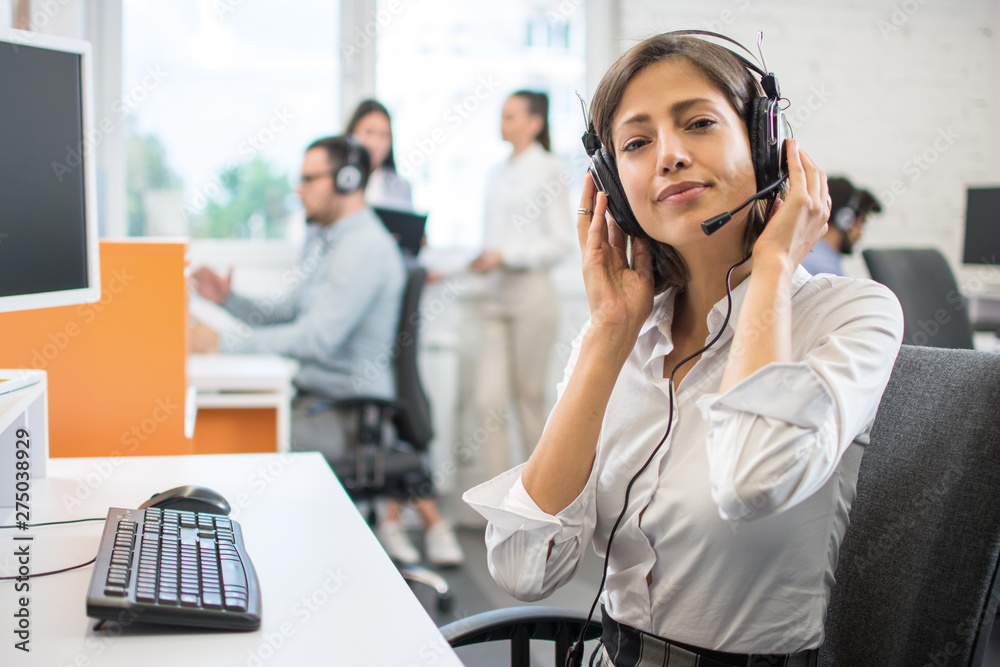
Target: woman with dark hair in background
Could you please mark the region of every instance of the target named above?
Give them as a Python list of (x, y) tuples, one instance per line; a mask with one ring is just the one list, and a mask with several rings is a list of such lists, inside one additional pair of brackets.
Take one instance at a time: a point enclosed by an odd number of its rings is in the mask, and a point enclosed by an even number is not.
[(390, 116), (386, 107), (375, 99), (366, 99), (359, 103), (347, 126), (346, 132), (353, 137), (367, 149), (372, 159), (372, 170), (365, 191), (365, 199), (369, 206), (373, 206), (406, 210), (412, 209), (412, 190), (410, 184), (397, 174), (394, 159), (393, 142)]
[[(541, 435), (547, 411), (544, 399), (544, 386), (550, 353), (557, 333), (559, 304), (549, 270), (573, 251), (573, 241), (568, 195), (569, 179), (562, 162), (550, 153), (547, 94), (521, 89), (508, 97), (502, 108), (501, 137), (513, 147), (512, 155), (491, 172), (485, 202), (485, 249), (468, 267), (473, 273), (491, 273), (490, 294), (483, 307), (479, 350), (472, 393), (472, 419), (475, 429), (502, 414), (509, 400), (514, 402), (526, 456), (531, 453)], [(480, 452), (485, 478), (494, 476), (511, 466), (505, 423), (491, 430)]]
[[(346, 132), (366, 148), (371, 158), (372, 169), (364, 194), (367, 205), (404, 210), (412, 210), (412, 196), (410, 184), (396, 173), (393, 150), (393, 140), (390, 115), (386, 107), (375, 99), (366, 99), (359, 103), (348, 124)], [(410, 500), (425, 524), (425, 551), (428, 562), (434, 565), (445, 566), (460, 565), (464, 560), (464, 555), (451, 525), (442, 519), (433, 498), (414, 498)], [(374, 531), (388, 554), (393, 560), (405, 564), (414, 564), (420, 561), (420, 554), (410, 539), (401, 521), (402, 501), (389, 498), (382, 509), (380, 520)]]

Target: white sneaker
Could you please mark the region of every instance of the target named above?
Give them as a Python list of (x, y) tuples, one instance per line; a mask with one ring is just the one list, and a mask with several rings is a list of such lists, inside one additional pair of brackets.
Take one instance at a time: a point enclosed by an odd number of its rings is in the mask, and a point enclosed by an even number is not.
[(417, 564), (420, 560), (420, 554), (410, 540), (405, 530), (400, 522), (383, 520), (375, 527), (375, 533), (379, 541), (391, 559), (401, 564), (410, 565)]
[(461, 565), (464, 561), (464, 555), (451, 525), (443, 521), (439, 521), (427, 529), (425, 536), (425, 547), (427, 559), (429, 563), (440, 566), (454, 566)]

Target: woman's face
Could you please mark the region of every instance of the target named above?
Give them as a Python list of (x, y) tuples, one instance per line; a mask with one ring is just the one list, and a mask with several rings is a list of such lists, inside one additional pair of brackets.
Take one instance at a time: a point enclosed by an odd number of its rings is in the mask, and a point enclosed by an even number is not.
[(387, 157), (392, 146), (392, 140), (390, 120), (385, 114), (378, 112), (371, 112), (361, 118), (356, 125), (353, 132), (353, 137), (366, 148), (370, 155), (373, 168), (379, 168)]
[[(636, 76), (627, 86), (612, 123), (612, 136), (619, 175), (630, 205), (643, 229), (654, 239), (678, 247), (708, 238), (701, 229), (701, 223), (738, 205), (754, 194), (756, 185), (745, 124), (724, 94), (698, 69), (685, 59), (677, 58), (652, 64)], [(745, 210), (724, 229), (735, 230), (718, 236), (741, 238), (747, 214)]]
[(503, 106), (501, 121), (501, 133), (503, 140), (511, 143), (516, 147), (521, 147), (530, 144), (535, 138), (540, 129), (538, 122), (538, 117), (531, 114), (528, 100), (521, 96), (513, 95), (508, 97)]

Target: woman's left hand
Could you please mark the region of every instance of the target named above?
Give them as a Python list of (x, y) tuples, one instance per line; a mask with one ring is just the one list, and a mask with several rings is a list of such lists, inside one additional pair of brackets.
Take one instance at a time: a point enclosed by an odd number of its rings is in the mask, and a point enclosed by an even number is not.
[(796, 140), (788, 139), (785, 146), (789, 173), (789, 190), (784, 200), (778, 200), (776, 208), (761, 235), (754, 244), (753, 253), (755, 263), (761, 260), (772, 259), (782, 259), (791, 270), (798, 266), (811, 249), (827, 232), (831, 205), (826, 175), (805, 152), (801, 151)]

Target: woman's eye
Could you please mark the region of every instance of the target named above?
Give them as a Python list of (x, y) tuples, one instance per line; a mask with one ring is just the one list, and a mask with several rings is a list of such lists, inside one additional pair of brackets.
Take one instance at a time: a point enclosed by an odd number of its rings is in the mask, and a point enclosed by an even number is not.
[(645, 139), (634, 139), (625, 143), (625, 144), (621, 149), (626, 152), (634, 150), (648, 143)]
[(689, 127), (690, 129), (699, 130), (706, 129), (716, 123), (713, 119), (703, 118), (705, 119), (699, 119), (691, 123)]

